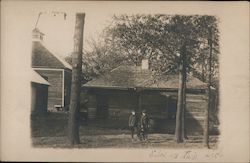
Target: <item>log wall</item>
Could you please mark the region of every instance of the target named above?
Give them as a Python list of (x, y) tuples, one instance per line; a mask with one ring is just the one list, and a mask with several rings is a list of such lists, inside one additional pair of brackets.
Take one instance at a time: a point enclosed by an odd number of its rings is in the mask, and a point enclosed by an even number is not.
[[(158, 92), (148, 92), (146, 93), (142, 93), (141, 96), (142, 103), (141, 104), (141, 108), (147, 110), (148, 113), (151, 120), (152, 131), (155, 132), (174, 133), (175, 127), (175, 117), (171, 117), (171, 113), (174, 116), (176, 111), (177, 93), (167, 93), (166, 91), (164, 95)], [(124, 126), (120, 126), (123, 128), (127, 126), (127, 119), (132, 109), (139, 113), (138, 98), (138, 94), (129, 92), (122, 91), (120, 92), (114, 92), (98, 93), (98, 98), (106, 97), (105, 98), (108, 102), (104, 105), (108, 105), (108, 118), (111, 119), (124, 121)], [(194, 135), (203, 133), (204, 114), (204, 110), (207, 109), (207, 101), (206, 96), (203, 92), (199, 94), (187, 94), (186, 101), (186, 123), (188, 134)], [(98, 101), (96, 95), (92, 94), (88, 105), (92, 112), (92, 118), (94, 107), (97, 111)]]

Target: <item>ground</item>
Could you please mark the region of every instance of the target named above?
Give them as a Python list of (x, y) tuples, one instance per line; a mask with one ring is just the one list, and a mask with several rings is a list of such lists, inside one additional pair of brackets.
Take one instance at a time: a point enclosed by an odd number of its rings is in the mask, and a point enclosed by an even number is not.
[[(81, 144), (74, 147), (83, 148), (145, 148), (156, 147), (163, 148), (203, 148), (203, 142), (202, 136), (191, 136), (189, 135), (187, 140), (183, 143), (177, 144), (174, 139), (174, 135), (172, 134), (160, 133), (150, 132), (148, 141), (139, 141), (138, 139), (132, 140), (129, 131), (125, 128), (121, 129), (113, 127), (110, 128), (110, 124), (106, 126), (102, 124), (104, 123), (92, 122), (90, 121), (87, 126), (84, 122), (80, 128), (80, 136)], [(33, 145), (36, 147), (41, 147), (66, 148), (70, 148), (70, 146), (67, 142), (67, 113), (48, 113), (50, 114), (36, 116), (32, 116), (32, 135)], [(210, 138), (210, 148), (217, 148), (218, 137), (217, 135), (211, 135)], [(106, 127), (109, 126), (109, 128)]]

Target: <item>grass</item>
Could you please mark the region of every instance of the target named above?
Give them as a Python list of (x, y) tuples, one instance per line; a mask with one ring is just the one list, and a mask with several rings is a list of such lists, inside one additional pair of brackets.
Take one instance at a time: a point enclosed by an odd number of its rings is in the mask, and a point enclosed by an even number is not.
[[(81, 136), (81, 144), (73, 147), (80, 148), (149, 148), (153, 147), (166, 148), (203, 148), (202, 139), (197, 137), (189, 137), (189, 138), (186, 142), (178, 144), (174, 141), (174, 137), (173, 135), (163, 134), (150, 134), (149, 136), (149, 140), (145, 142), (146, 141), (133, 140), (131, 139), (129, 134), (122, 134), (118, 135), (93, 135), (95, 136), (87, 135)], [(71, 147), (67, 142), (67, 137), (35, 137), (37, 138), (33, 138), (33, 145), (36, 147), (40, 147), (65, 148), (71, 148)], [(217, 147), (217, 137), (212, 136), (214, 137), (210, 138), (210, 147), (214, 149), (215, 148)]]
[[(129, 130), (125, 127), (118, 127), (121, 126), (119, 123), (114, 123), (114, 121), (107, 120), (105, 121), (90, 121), (86, 126), (83, 122), (80, 127), (80, 136), (81, 144), (73, 147), (80, 148), (148, 148), (152, 147), (167, 148), (203, 148), (202, 140), (202, 136), (189, 136), (187, 140), (183, 143), (177, 144), (175, 141), (173, 134), (166, 134), (151, 132), (149, 135), (149, 139), (147, 142), (143, 142), (136, 139), (132, 141)], [(48, 113), (43, 115), (35, 115), (31, 117), (32, 123), (31, 122), (33, 146), (41, 148), (72, 148), (68, 143), (67, 137), (68, 125), (68, 113)], [(217, 148), (218, 136), (210, 136), (210, 144), (211, 148)]]

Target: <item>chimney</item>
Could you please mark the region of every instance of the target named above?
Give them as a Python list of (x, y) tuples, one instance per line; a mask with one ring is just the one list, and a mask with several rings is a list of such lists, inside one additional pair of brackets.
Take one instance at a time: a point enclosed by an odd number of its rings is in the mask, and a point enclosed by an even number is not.
[(33, 29), (32, 34), (32, 40), (35, 41), (42, 42), (43, 40), (43, 38), (45, 34), (43, 34), (38, 28), (34, 28), (36, 29)]
[(148, 70), (149, 68), (149, 64), (148, 59), (142, 59), (141, 68), (143, 70)]

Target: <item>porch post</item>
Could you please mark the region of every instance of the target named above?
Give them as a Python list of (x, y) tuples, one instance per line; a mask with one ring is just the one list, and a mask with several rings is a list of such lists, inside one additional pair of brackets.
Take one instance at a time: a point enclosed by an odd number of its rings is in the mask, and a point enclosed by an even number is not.
[(137, 93), (138, 95), (137, 94), (138, 98), (138, 110), (140, 114), (142, 111), (142, 100), (141, 93), (140, 92)]

